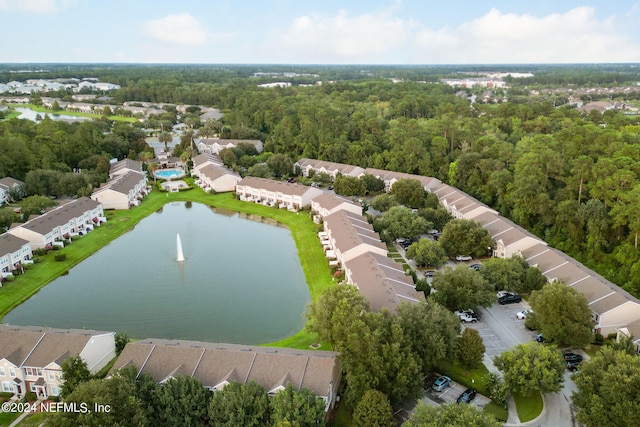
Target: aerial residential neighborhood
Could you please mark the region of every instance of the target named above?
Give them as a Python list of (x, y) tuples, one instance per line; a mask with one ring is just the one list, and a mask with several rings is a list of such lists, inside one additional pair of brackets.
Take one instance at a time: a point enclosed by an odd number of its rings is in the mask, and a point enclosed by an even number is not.
[(410, 0), (388, 4), (343, 3), (220, 5), (185, 0), (179, 4), (144, 0), (98, 9), (93, 3), (55, 0), (44, 2), (0, 2), (4, 34), (15, 36), (3, 45), (0, 64), (0, 426), (334, 426), (338, 427), (527, 426), (587, 427), (640, 425), (640, 148), (640, 40), (638, 7), (627, 0), (600, 5), (578, 1), (432, 4)]

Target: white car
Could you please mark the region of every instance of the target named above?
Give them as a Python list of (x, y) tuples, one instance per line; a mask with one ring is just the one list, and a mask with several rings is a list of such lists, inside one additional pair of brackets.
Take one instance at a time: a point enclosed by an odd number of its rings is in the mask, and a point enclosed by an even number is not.
[(515, 293), (511, 291), (500, 290), (502, 291), (498, 291), (496, 295), (498, 297), (496, 298), (500, 298), (507, 295), (514, 295)]
[(533, 311), (529, 309), (527, 310), (523, 310), (517, 313), (516, 316), (518, 319), (522, 320), (526, 319), (526, 318), (529, 313), (533, 313)]
[(465, 255), (458, 255), (457, 257), (456, 255), (456, 260), (459, 261), (471, 261), (473, 258), (471, 256)]
[(466, 311), (463, 311), (459, 310), (454, 312), (460, 319), (462, 323), (476, 323), (478, 319)]

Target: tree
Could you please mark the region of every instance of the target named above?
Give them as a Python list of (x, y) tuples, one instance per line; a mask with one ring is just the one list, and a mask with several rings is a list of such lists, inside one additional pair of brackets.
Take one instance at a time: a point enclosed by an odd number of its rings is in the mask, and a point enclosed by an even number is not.
[(268, 165), (265, 163), (259, 163), (252, 166), (248, 169), (247, 174), (248, 176), (252, 176), (264, 178), (269, 178), (272, 176), (272, 172)]
[(169, 153), (168, 152), (168, 142), (172, 142), (173, 138), (169, 132), (162, 132), (158, 137), (158, 141), (162, 143), (164, 143), (165, 148), (165, 152)]
[(471, 369), (476, 368), (482, 364), (484, 353), (486, 349), (484, 345), (481, 337), (476, 329), (470, 328), (465, 328), (461, 336), (457, 339), (456, 346), (456, 352), (457, 358), (461, 365), (467, 369)]
[(531, 308), (533, 309), (540, 333), (548, 340), (555, 342), (559, 344), (582, 347), (590, 343), (593, 337), (592, 328), (593, 328), (592, 315), (585, 296), (574, 289), (558, 281), (545, 285), (541, 290), (532, 292), (530, 299)]
[(71, 357), (63, 361), (61, 368), (64, 379), (61, 389), (61, 395), (64, 397), (68, 396), (81, 384), (90, 380), (92, 376), (87, 366), (87, 363), (79, 356)]
[(274, 154), (267, 159), (267, 164), (275, 176), (279, 177), (287, 175), (291, 175), (293, 172), (293, 162), (288, 155), (277, 153), (279, 154)]
[(370, 192), (379, 192), (385, 190), (385, 184), (382, 179), (378, 178), (371, 174), (366, 174), (360, 177), (363, 182), (367, 191)]
[(484, 262), (480, 271), (481, 275), (498, 290), (505, 290), (525, 293), (542, 288), (547, 281), (538, 268), (532, 267), (521, 257), (517, 256), (509, 258), (492, 258)]
[(272, 412), (271, 419), (272, 423), (276, 424), (284, 422), (288, 422), (292, 425), (303, 427), (306, 426), (325, 425), (325, 404), (322, 398), (318, 397), (312, 391), (303, 388), (298, 392), (290, 382), (285, 388), (274, 395), (271, 399), (271, 408)]
[(401, 304), (397, 310), (397, 316), (403, 331), (412, 350), (420, 358), (422, 371), (425, 375), (455, 357), (455, 345), (456, 339), (460, 332), (460, 321), (453, 313), (440, 304), (432, 302), (428, 303), (423, 302), (418, 304)]
[(252, 381), (245, 385), (235, 381), (231, 382), (222, 389), (215, 392), (209, 404), (208, 413), (211, 424), (218, 426), (224, 426), (233, 427), (238, 426), (257, 427), (268, 425), (270, 421), (270, 405), (268, 396), (266, 390), (258, 384)]
[(454, 219), (446, 224), (443, 229), (439, 241), (448, 256), (467, 255), (478, 257), (486, 255), (493, 246), (493, 241), (487, 230), (478, 222), (471, 220)]
[[(79, 411), (63, 411), (47, 414), (45, 425), (55, 427), (94, 426), (122, 426), (129, 425), (142, 426), (153, 425), (147, 416), (145, 402), (137, 395), (138, 391), (135, 382), (135, 376), (116, 374), (107, 379), (93, 379), (78, 385), (76, 389), (69, 395), (65, 397), (64, 402), (70, 405), (74, 403)], [(94, 411), (95, 405), (108, 405), (109, 410)], [(83, 405), (86, 405), (87, 411), (82, 411)]]
[(342, 330), (338, 322), (341, 318), (347, 318), (351, 316), (358, 316), (369, 311), (369, 304), (367, 300), (358, 290), (355, 286), (345, 285), (336, 285), (326, 289), (319, 298), (308, 306), (307, 317), (307, 330), (317, 335), (320, 341), (325, 341), (334, 344), (342, 340), (346, 331)]
[(432, 286), (437, 292), (431, 294), (429, 298), (443, 305), (451, 310), (473, 308), (479, 305), (487, 307), (494, 303), (496, 298), (493, 286), (486, 281), (477, 271), (469, 268), (465, 265), (460, 265), (453, 269), (447, 266), (443, 272), (437, 272), (432, 282)]
[(414, 260), (420, 266), (429, 265), (439, 269), (446, 261), (445, 253), (440, 244), (436, 241), (427, 238), (423, 238), (416, 242), (411, 244), (406, 253), (407, 257)]
[(208, 406), (211, 395), (210, 391), (204, 387), (200, 381), (190, 376), (176, 376), (163, 383), (155, 393), (154, 404), (154, 420), (155, 425), (183, 425), (198, 426), (207, 424), (208, 416)]
[(57, 100), (54, 100), (52, 104), (51, 105), (51, 110), (56, 111), (60, 111), (61, 109), (61, 108)]
[(577, 416), (578, 421), (589, 427), (602, 426), (616, 426), (623, 427), (635, 425), (640, 425), (640, 373), (640, 358), (635, 355), (630, 355), (622, 351), (618, 351), (604, 347), (599, 354), (582, 363), (579, 370), (571, 376), (577, 387), (577, 391), (573, 393), (572, 400), (578, 409)]
[(376, 390), (367, 390), (355, 408), (353, 414), (353, 422), (356, 427), (369, 427), (373, 426), (382, 427), (393, 427), (395, 424), (393, 417), (393, 411), (388, 399), (384, 394)]
[(494, 365), (503, 372), (504, 380), (512, 391), (520, 393), (529, 397), (535, 393), (547, 393), (561, 391), (566, 366), (563, 356), (555, 346), (544, 346), (532, 341), (515, 346), (512, 350), (506, 351), (494, 358)]
[(427, 405), (421, 402), (416, 407), (412, 415), (403, 425), (405, 427), (446, 427), (450, 426), (463, 427), (500, 427), (502, 424), (493, 417), (490, 413), (484, 412), (479, 409), (474, 405), (458, 405), (453, 403), (436, 406)]
[(365, 185), (363, 181), (355, 177), (339, 175), (335, 178), (333, 186), (336, 194), (349, 197), (354, 196), (361, 196), (365, 194), (366, 190)]
[(384, 213), (378, 221), (378, 223), (384, 231), (385, 235), (392, 240), (402, 237), (405, 238), (414, 238), (424, 233), (430, 229), (431, 224), (419, 216), (412, 213), (411, 209), (400, 206), (394, 206)]
[(395, 182), (389, 193), (395, 196), (399, 203), (414, 208), (420, 208), (424, 206), (426, 193), (419, 180), (403, 178)]
[(485, 381), (486, 383), (486, 389), (490, 398), (496, 403), (500, 405), (505, 405), (511, 394), (508, 386), (499, 374), (492, 372), (487, 374)]
[(126, 345), (127, 343), (131, 341), (131, 338), (125, 333), (117, 333), (115, 336), (116, 355), (119, 355), (122, 351)]
[(19, 215), (15, 213), (13, 209), (9, 208), (0, 208), (0, 231), (3, 232), (7, 229), (14, 223), (19, 221), (20, 217)]
[(426, 207), (428, 208), (423, 208), (418, 211), (418, 215), (426, 219), (427, 221), (432, 223), (433, 228), (438, 230), (442, 230), (447, 223), (453, 219), (450, 213), (445, 209), (441, 207), (431, 208), (433, 207)]
[(370, 206), (377, 211), (384, 212), (388, 210), (393, 206), (399, 205), (395, 199), (395, 197), (387, 193), (385, 193), (376, 197), (370, 202)]
[(52, 207), (56, 205), (55, 201), (47, 197), (41, 196), (30, 196), (23, 199), (20, 204), (23, 221), (27, 221), (30, 215), (40, 215), (45, 212), (46, 208)]

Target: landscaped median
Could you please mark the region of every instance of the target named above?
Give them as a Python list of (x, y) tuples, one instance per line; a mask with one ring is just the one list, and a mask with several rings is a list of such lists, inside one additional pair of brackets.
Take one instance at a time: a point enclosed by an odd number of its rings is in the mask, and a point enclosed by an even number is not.
[[(124, 211), (107, 211), (107, 222), (81, 238), (74, 241), (64, 249), (53, 251), (42, 257), (40, 262), (13, 281), (5, 284), (0, 290), (0, 319), (15, 307), (25, 301), (43, 287), (109, 243), (130, 230), (141, 220), (160, 209), (165, 203), (188, 201), (273, 219), (289, 228), (294, 239), (312, 300), (316, 300), (325, 289), (334, 283), (323, 251), (317, 236), (317, 225), (313, 223), (307, 213), (296, 213), (238, 200), (230, 193), (211, 195), (198, 188), (176, 193), (153, 192), (147, 196), (140, 206)], [(303, 330), (293, 336), (269, 345), (309, 349), (310, 345), (315, 343), (314, 336)], [(64, 253), (67, 258), (62, 261), (54, 261), (54, 255)]]

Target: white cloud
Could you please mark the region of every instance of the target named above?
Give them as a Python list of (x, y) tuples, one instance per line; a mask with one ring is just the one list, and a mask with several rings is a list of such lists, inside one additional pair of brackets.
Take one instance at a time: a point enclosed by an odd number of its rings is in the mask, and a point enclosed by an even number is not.
[(36, 14), (53, 14), (65, 8), (77, 5), (77, 0), (0, 0), (0, 11), (19, 12), (24, 12)]
[(452, 29), (444, 28), (439, 30), (421, 29), (416, 34), (411, 62), (420, 63), (572, 63), (599, 62), (640, 62), (640, 46), (618, 33), (615, 18), (597, 19), (593, 7), (578, 7), (563, 13), (556, 13), (541, 17), (529, 15), (506, 14), (494, 9), (481, 17)]
[(176, 45), (199, 45), (205, 42), (207, 37), (207, 32), (197, 19), (187, 13), (183, 13), (176, 15), (169, 15), (159, 19), (146, 22), (143, 26), (143, 30), (146, 35), (155, 40), (166, 43)]
[(264, 52), (270, 52), (275, 56), (274, 61), (283, 61), (331, 63), (381, 62), (394, 49), (401, 45), (407, 39), (412, 22), (393, 17), (391, 10), (367, 13), (356, 16), (351, 16), (343, 10), (332, 16), (315, 13), (295, 18), (287, 28), (273, 32), (262, 47)]

